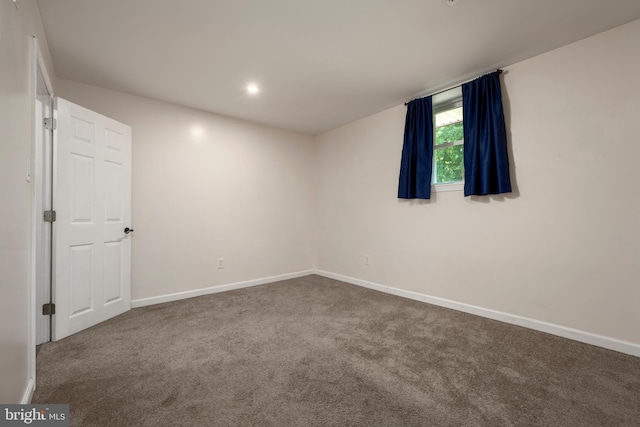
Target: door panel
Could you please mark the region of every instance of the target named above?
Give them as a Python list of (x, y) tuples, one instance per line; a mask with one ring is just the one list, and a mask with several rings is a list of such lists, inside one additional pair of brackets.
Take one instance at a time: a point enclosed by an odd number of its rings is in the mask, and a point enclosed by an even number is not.
[(93, 280), (93, 254), (94, 244), (88, 244), (86, 245), (79, 245), (71, 246), (69, 259), (70, 263), (70, 293), (71, 299), (70, 314), (72, 318), (93, 310), (94, 305), (92, 296)]
[(123, 179), (123, 168), (121, 164), (109, 162), (105, 162), (105, 221), (109, 223), (122, 223), (122, 198), (121, 191)]
[(59, 339), (94, 325), (129, 310), (131, 305), (131, 236), (124, 233), (124, 227), (131, 227), (131, 128), (123, 124), (62, 99), (58, 98), (58, 124), (54, 180), (54, 204), (57, 215), (54, 231), (55, 250), (54, 259), (54, 278), (56, 313), (54, 317), (54, 339)]
[(70, 185), (70, 194), (71, 222), (77, 224), (84, 223), (93, 224), (93, 210), (94, 202), (93, 198), (94, 190), (94, 184), (95, 166), (93, 158), (72, 153), (70, 157), (71, 168)]
[(121, 262), (122, 256), (122, 242), (107, 242), (105, 245), (104, 268), (105, 274), (105, 287), (104, 303), (107, 304), (115, 303), (121, 300), (123, 296), (123, 290)]

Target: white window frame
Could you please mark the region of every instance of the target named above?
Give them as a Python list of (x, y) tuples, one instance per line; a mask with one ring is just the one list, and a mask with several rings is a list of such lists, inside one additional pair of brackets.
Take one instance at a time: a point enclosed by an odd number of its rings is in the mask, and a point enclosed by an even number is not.
[(433, 148), (432, 171), (431, 187), (432, 191), (439, 192), (461, 191), (464, 190), (464, 174), (462, 180), (460, 181), (445, 183), (435, 183), (437, 166), (436, 165), (436, 150), (452, 146), (460, 145), (464, 145), (464, 140), (456, 141), (438, 145), (436, 145), (435, 131), (436, 133), (435, 118), (436, 114), (455, 108), (462, 107), (462, 97), (461, 95), (451, 100), (434, 105), (433, 110), (432, 122), (433, 124)]

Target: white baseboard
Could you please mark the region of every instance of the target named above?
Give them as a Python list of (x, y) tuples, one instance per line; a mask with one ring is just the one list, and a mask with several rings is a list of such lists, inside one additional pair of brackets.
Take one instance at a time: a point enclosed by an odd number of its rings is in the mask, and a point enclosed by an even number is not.
[(620, 340), (538, 320), (517, 315), (484, 308), (441, 298), (379, 284), (320, 270), (314, 270), (315, 274), (366, 288), (427, 303), (515, 325), (543, 332), (581, 342), (605, 348), (634, 356), (640, 357), (640, 344)]
[(29, 378), (28, 383), (22, 398), (20, 404), (30, 404), (33, 395), (35, 390), (35, 382), (33, 378)]
[(210, 287), (152, 297), (132, 300), (131, 304), (133, 308), (141, 307), (163, 303), (215, 293), (256, 286), (279, 281), (302, 277), (313, 274), (314, 270), (303, 271), (257, 279), (247, 281), (228, 284)]

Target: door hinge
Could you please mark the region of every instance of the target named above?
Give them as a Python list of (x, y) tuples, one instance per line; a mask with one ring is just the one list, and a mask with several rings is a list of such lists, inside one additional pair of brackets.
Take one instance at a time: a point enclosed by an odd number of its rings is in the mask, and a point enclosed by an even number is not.
[(44, 121), (44, 126), (46, 130), (53, 130), (57, 129), (57, 122), (55, 118), (45, 118)]
[(42, 314), (45, 315), (54, 315), (55, 313), (55, 304), (53, 303), (46, 303), (48, 304), (43, 304), (42, 309)]
[(56, 211), (54, 210), (47, 210), (49, 211), (44, 211), (44, 221), (52, 223), (56, 221)]

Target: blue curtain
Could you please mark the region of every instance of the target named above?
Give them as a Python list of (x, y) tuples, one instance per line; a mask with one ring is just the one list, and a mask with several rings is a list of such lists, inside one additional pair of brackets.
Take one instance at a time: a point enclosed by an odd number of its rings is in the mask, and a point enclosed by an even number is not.
[(427, 97), (414, 100), (407, 104), (407, 112), (405, 124), (405, 130), (398, 190), (398, 198), (405, 199), (430, 199), (432, 166), (433, 150), (432, 97)]
[(506, 133), (499, 76), (502, 71), (497, 71), (462, 85), (463, 100), (464, 154), (465, 179), (464, 190), (464, 196), (506, 193), (512, 191), (510, 180)]

